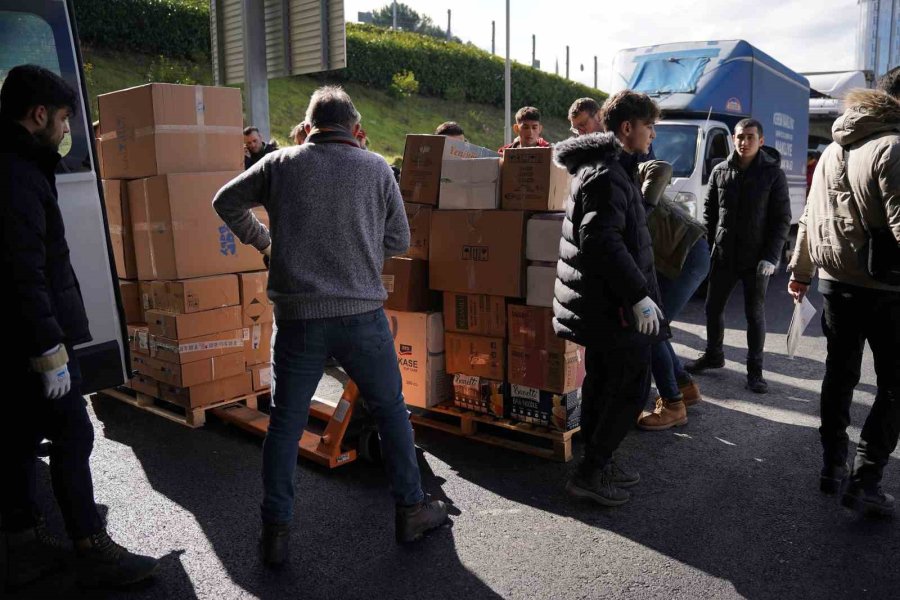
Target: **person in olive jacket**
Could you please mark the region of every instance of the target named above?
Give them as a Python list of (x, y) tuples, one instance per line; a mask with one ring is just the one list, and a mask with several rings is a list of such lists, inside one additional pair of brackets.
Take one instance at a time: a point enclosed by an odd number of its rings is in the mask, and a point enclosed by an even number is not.
[(737, 283), (742, 282), (747, 323), (747, 388), (757, 393), (767, 393), (768, 386), (763, 376), (763, 354), (766, 331), (765, 314), (765, 296), (769, 280), (774, 275), (790, 228), (791, 218), (790, 198), (785, 174), (780, 165), (780, 154), (773, 148), (764, 146), (763, 126), (755, 119), (745, 119), (736, 124), (734, 136), (735, 150), (726, 161), (716, 166), (710, 177), (704, 214), (708, 240), (712, 246), (711, 261), (706, 304), (707, 326), (707, 351), (685, 368), (692, 373), (723, 367), (724, 311), (728, 300)]

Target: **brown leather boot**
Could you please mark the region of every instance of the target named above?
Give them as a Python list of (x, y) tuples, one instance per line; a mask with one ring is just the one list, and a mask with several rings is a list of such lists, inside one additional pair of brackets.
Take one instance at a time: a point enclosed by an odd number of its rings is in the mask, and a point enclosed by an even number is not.
[(686, 407), (689, 407), (695, 405), (702, 399), (699, 388), (695, 381), (691, 380), (683, 383), (679, 383), (679, 390), (683, 397), (682, 399)]
[(672, 427), (685, 425), (688, 421), (685, 403), (681, 400), (666, 400), (660, 397), (657, 401), (655, 410), (652, 412), (644, 412), (638, 421), (638, 428), (650, 431), (659, 431), (668, 429)]

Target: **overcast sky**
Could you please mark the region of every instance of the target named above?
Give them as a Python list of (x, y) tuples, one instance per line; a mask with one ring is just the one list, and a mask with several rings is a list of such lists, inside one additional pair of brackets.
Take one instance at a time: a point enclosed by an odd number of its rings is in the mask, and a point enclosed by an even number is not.
[[(523, 63), (531, 63), (531, 34), (537, 35), (537, 57), (543, 70), (552, 72), (558, 58), (560, 75), (565, 75), (565, 46), (570, 45), (570, 78), (593, 85), (593, 57), (597, 55), (599, 88), (608, 89), (612, 61), (618, 49), (682, 41), (730, 39), (745, 39), (787, 66), (799, 72), (846, 70), (855, 68), (856, 35), (859, 11), (857, 0), (575, 0), (511, 0), (511, 57)], [(452, 9), (452, 34), (489, 51), (491, 46), (491, 20), (497, 21), (497, 54), (505, 53), (505, 0), (406, 0), (406, 4), (421, 14), (428, 14), (441, 28), (446, 28), (448, 7)], [(347, 20), (356, 22), (358, 13), (390, 4), (389, 0), (344, 0)]]

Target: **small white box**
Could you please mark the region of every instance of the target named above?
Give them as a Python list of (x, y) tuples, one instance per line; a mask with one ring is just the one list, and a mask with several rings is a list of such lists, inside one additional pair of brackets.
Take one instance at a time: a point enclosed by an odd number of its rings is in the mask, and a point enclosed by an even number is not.
[(492, 158), (456, 159), (444, 159), (442, 166), (438, 207), (445, 210), (486, 209), (498, 209), (500, 204), (500, 157)]
[(552, 307), (554, 298), (554, 289), (556, 280), (557, 268), (556, 263), (544, 263), (531, 263), (527, 268), (527, 287), (526, 304), (533, 306)]
[(559, 257), (559, 249), (565, 213), (546, 213), (535, 215), (529, 219), (526, 229), (526, 257), (528, 261), (545, 262), (556, 262)]

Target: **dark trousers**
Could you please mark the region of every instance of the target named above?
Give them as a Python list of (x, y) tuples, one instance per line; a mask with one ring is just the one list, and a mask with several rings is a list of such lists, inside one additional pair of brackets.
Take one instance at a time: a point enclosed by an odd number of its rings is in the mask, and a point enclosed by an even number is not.
[(87, 413), (85, 399), (80, 395), (81, 374), (77, 359), (71, 358), (68, 366), (72, 380), (72, 390), (57, 401), (44, 398), (41, 378), (28, 368), (27, 363), (16, 363), (5, 368), (4, 380), (8, 382), (21, 381), (23, 393), (5, 403), (3, 418), (0, 422), (0, 517), (4, 531), (18, 531), (32, 527), (37, 523), (39, 516), (36, 498), (36, 466), (39, 446), (45, 438), (51, 442), (50, 469), (53, 491), (62, 514), (68, 534), (73, 539), (82, 539), (102, 530), (104, 526), (95, 505), (89, 461), (94, 439), (93, 428)]
[(850, 410), (854, 388), (859, 383), (864, 346), (867, 340), (873, 354), (877, 381), (876, 398), (863, 427), (854, 466), (854, 479), (864, 485), (875, 485), (881, 480), (882, 472), (897, 444), (900, 433), (900, 294), (843, 286), (839, 292), (825, 294), (821, 325), (827, 339), (826, 371), (821, 394), (821, 436), (825, 465), (840, 465), (846, 463), (848, 452), (847, 428), (850, 424)]
[(582, 414), (581, 429), (585, 442), (585, 457), (582, 468), (586, 471), (605, 467), (629, 430), (633, 428), (643, 407), (650, 389), (650, 375), (651, 345), (645, 345), (640, 347), (611, 349), (600, 346), (587, 346), (586, 351), (586, 374), (582, 389)]
[(709, 274), (706, 304), (707, 330), (707, 346), (706, 353), (712, 357), (721, 357), (724, 353), (723, 349), (725, 322), (724, 313), (728, 301), (738, 282), (742, 283), (744, 298), (744, 305), (747, 324), (747, 341), (748, 347), (747, 362), (748, 372), (761, 374), (763, 366), (763, 354), (766, 332), (765, 309), (765, 297), (770, 277), (757, 274), (756, 268), (737, 270), (722, 265), (714, 260)]

